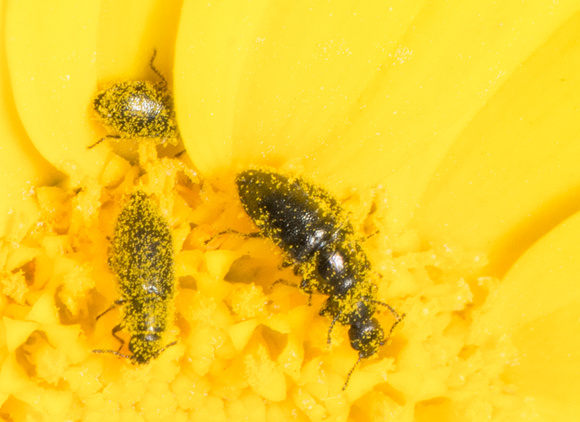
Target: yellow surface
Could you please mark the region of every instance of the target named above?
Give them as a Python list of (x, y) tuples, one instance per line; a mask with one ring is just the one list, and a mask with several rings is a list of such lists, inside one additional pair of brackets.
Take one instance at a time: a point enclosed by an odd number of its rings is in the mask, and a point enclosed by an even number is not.
[[(579, 208), (573, 198), (579, 194), (580, 170), (576, 158), (580, 153), (580, 145), (573, 123), (579, 116), (580, 104), (580, 77), (576, 71), (580, 64), (580, 41), (577, 37), (580, 17), (577, 13), (553, 32), (538, 49), (529, 56), (470, 122), (458, 137), (437, 171), (437, 176), (430, 181), (417, 213), (419, 227), (426, 236), (434, 238), (449, 238), (471, 248), (489, 250), (493, 260), (494, 270), (504, 273), (523, 252), (540, 236)], [(481, 213), (488, 216), (484, 219), (480, 218)]]
[(76, 181), (88, 175), (97, 176), (105, 161), (103, 152), (87, 151), (86, 146), (90, 145), (94, 134), (88, 119), (89, 110), (88, 105), (96, 87), (96, 28), (98, 21), (98, 1), (90, 1), (80, 3), (72, 1), (47, 2), (37, 1), (26, 3), (9, 1), (5, 6), (6, 54), (16, 109), (28, 136), (40, 153), (58, 168), (64, 171)]
[[(2, 2), (0, 136), (0, 289), (0, 415), (22, 420), (293, 420), (496, 421), (579, 420), (580, 367), (579, 282), (578, 131), (580, 5), (575, 1), (546, 2), (422, 1), (329, 2), (66, 1), (7, 1)], [(354, 372), (347, 392), (340, 389), (356, 358), (344, 327), (335, 328), (330, 349), (325, 345), (329, 321), (318, 314), (325, 297), (309, 297), (277, 279), (298, 283), (290, 268), (279, 269), (280, 252), (265, 240), (226, 235), (205, 243), (222, 230), (255, 231), (242, 210), (232, 184), (233, 174), (249, 165), (265, 165), (303, 175), (338, 195), (360, 233), (377, 274), (378, 297), (408, 315), (389, 343)], [(95, 323), (95, 317), (118, 298), (117, 282), (107, 265), (109, 240), (124, 197), (138, 185), (154, 199), (172, 228), (177, 291), (175, 324), (170, 333), (179, 342), (143, 368), (109, 355), (94, 355), (91, 350), (119, 347), (111, 332), (122, 314), (112, 311)], [(172, 151), (147, 143), (123, 145), (132, 153), (113, 151), (109, 142), (87, 151), (105, 132), (91, 116), (90, 100), (100, 86), (120, 80), (155, 80), (147, 64), (154, 47), (160, 52), (156, 64), (174, 89), (177, 117), (187, 154), (174, 160)], [(393, 321), (387, 312), (377, 316), (384, 327)]]
[[(0, 186), (0, 236), (18, 242), (26, 232), (31, 224), (38, 218), (38, 209), (33, 197), (34, 193), (34, 186), (53, 183), (59, 179), (58, 173), (49, 162), (44, 159), (34, 146), (28, 137), (16, 109), (6, 58), (6, 48), (3, 47), (0, 58), (0, 116), (4, 116), (0, 122)], [(6, 46), (6, 36), (5, 31), (0, 31), (0, 39), (2, 46)]]

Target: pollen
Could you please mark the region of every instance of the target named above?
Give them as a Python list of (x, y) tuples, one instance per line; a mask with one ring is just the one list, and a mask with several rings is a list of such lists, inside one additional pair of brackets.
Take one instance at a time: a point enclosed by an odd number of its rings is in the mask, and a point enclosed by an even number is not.
[[(338, 242), (354, 253), (354, 262), (336, 244), (321, 258), (326, 272), (361, 271), (367, 281), (358, 283), (332, 305), (316, 284), (311, 294), (302, 289), (302, 274), (287, 264), (287, 254), (268, 237), (231, 235), (256, 231), (239, 198), (235, 174), (225, 173), (219, 185), (200, 180), (180, 158), (159, 158), (153, 143), (139, 143), (142, 164), (126, 164), (101, 176), (99, 194), (88, 184), (73, 190), (65, 186), (39, 190), (36, 199), (42, 212), (36, 225), (17, 242), (1, 244), (4, 286), (2, 326), (6, 335), (5, 357), (0, 368), (1, 413), (22, 421), (32, 416), (47, 420), (159, 420), (170, 416), (182, 420), (337, 420), (384, 420), (384, 415), (419, 414), (419, 419), (444, 414), (451, 404), (465, 415), (495, 403), (516, 408), (525, 403), (508, 389), (499, 389), (497, 373), (515, 357), (509, 342), (480, 346), (468, 338), (469, 325), (498, 281), (477, 276), (486, 263), (485, 256), (463, 251), (458, 247), (426, 246), (414, 230), (400, 235), (410, 241), (393, 244), (386, 213), (379, 205), (389, 201), (362, 194), (332, 198), (349, 217), (348, 242)], [(328, 345), (329, 317), (319, 314), (323, 308), (336, 317), (337, 309), (356, 315), (356, 302), (367, 295), (406, 311), (406, 320), (384, 344), (395, 318), (387, 308), (377, 305), (361, 324), (346, 318), (336, 322)], [(311, 258), (301, 268), (307, 275), (324, 268)], [(352, 374), (347, 390), (343, 391), (344, 381), (362, 352), (364, 358)], [(380, 227), (379, 232), (369, 237), (363, 227)], [(96, 321), (97, 316), (117, 301), (122, 302)], [(118, 352), (127, 359), (111, 353), (94, 354), (94, 349)], [(141, 356), (146, 363), (135, 365), (132, 356)], [(337, 216), (329, 206), (321, 215)], [(468, 391), (478, 391), (477, 400), (471, 400)], [(383, 336), (374, 335), (380, 326), (386, 328)], [(131, 337), (140, 339), (130, 350)], [(116, 334), (123, 344), (110, 331), (121, 324)], [(357, 323), (355, 336), (348, 332)]]

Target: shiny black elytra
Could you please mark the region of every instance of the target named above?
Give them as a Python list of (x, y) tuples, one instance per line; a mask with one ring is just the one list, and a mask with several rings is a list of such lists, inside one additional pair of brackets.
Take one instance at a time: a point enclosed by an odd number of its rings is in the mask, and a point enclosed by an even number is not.
[[(165, 349), (177, 343), (173, 342), (163, 346), (162, 338), (173, 318), (174, 280), (172, 236), (168, 224), (145, 193), (139, 190), (133, 193), (118, 217), (112, 242), (109, 263), (111, 270), (117, 275), (121, 296), (112, 306), (99, 315), (97, 319), (119, 305), (123, 305), (123, 321), (112, 329), (112, 334), (121, 344), (118, 350), (93, 350), (94, 353), (109, 353), (126, 358), (137, 364), (147, 364), (151, 360), (157, 358)], [(119, 353), (125, 342), (115, 334), (125, 328), (131, 335), (128, 347), (132, 355), (126, 355)]]
[(168, 142), (176, 145), (179, 134), (175, 116), (173, 97), (167, 86), (167, 82), (163, 76), (153, 64), (156, 54), (155, 49), (149, 64), (154, 73), (162, 80), (157, 83), (146, 81), (125, 81), (116, 83), (97, 93), (92, 102), (92, 106), (97, 117), (111, 133), (88, 147), (89, 150), (108, 138), (118, 139), (123, 138), (142, 138), (159, 139), (161, 144)]
[[(337, 322), (349, 327), (350, 344), (359, 354), (358, 360), (348, 374), (343, 389), (347, 387), (351, 375), (361, 360), (377, 353), (379, 347), (385, 344), (395, 327), (401, 322), (405, 315), (400, 315), (390, 306), (376, 300), (377, 288), (372, 279), (370, 263), (357, 238), (351, 223), (347, 219), (338, 202), (326, 191), (299, 178), (292, 178), (267, 170), (252, 169), (240, 173), (236, 179), (239, 196), (244, 209), (260, 230), (261, 235), (269, 238), (285, 252), (287, 263), (293, 265), (295, 273), (303, 278), (299, 287), (307, 293), (321, 293), (329, 296), (320, 314), (333, 318), (328, 333), (329, 344), (332, 329)], [(378, 304), (387, 307), (396, 319), (387, 337), (374, 315)]]

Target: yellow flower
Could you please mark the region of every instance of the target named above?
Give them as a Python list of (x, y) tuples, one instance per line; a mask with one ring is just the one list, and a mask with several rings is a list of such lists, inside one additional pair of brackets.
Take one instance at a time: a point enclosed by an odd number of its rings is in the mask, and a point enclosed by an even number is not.
[[(6, 0), (2, 8), (1, 125), (0, 258), (3, 295), (0, 302), (0, 414), (15, 420), (242, 420), (483, 420), (576, 420), (580, 414), (580, 281), (580, 218), (576, 213), (580, 173), (577, 128), (580, 92), (580, 7), (577, 2), (394, 2), (287, 2), (35, 1)], [(357, 368), (345, 393), (340, 388), (357, 355), (345, 339), (346, 327), (337, 327), (327, 348), (328, 319), (317, 315), (325, 297), (309, 297), (275, 279), (298, 282), (290, 269), (279, 269), (280, 252), (265, 240), (226, 236), (217, 244), (204, 242), (222, 230), (253, 231), (233, 190), (232, 174), (250, 165), (265, 165), (308, 177), (340, 198), (362, 235), (378, 232), (364, 243), (377, 273), (378, 297), (408, 315), (387, 345)], [(107, 250), (117, 214), (136, 185), (156, 200), (173, 233), (177, 293), (175, 326), (165, 334), (178, 342), (149, 365), (133, 366), (127, 360), (90, 351), (119, 347), (110, 332), (120, 321), (118, 311), (94, 320), (120, 296), (107, 265)], [(90, 115), (89, 103), (100, 85), (113, 81), (154, 79), (147, 63), (155, 47), (158, 51), (156, 64), (174, 89), (177, 117), (187, 157), (174, 158), (176, 151), (138, 140), (136, 148), (111, 140), (87, 149), (106, 133)], [(383, 312), (378, 317), (386, 327), (392, 318)]]

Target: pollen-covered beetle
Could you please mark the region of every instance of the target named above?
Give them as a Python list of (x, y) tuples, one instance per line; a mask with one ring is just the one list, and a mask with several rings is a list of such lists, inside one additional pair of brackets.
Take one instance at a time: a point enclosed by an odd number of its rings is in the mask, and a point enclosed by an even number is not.
[(92, 103), (98, 119), (112, 132), (87, 148), (91, 149), (107, 138), (159, 138), (161, 144), (168, 142), (176, 145), (179, 134), (175, 116), (173, 97), (167, 86), (167, 82), (161, 73), (154, 67), (153, 62), (156, 56), (156, 49), (150, 61), (150, 66), (154, 73), (158, 75), (162, 82), (155, 83), (144, 81), (127, 81), (116, 83), (97, 93)]
[[(112, 243), (109, 265), (112, 271), (117, 275), (121, 296), (111, 307), (99, 315), (97, 319), (119, 305), (123, 305), (123, 321), (112, 329), (112, 335), (122, 343), (117, 351), (111, 350), (92, 350), (96, 353), (110, 353), (130, 359), (134, 364), (145, 364), (156, 358), (166, 349), (177, 342), (163, 345), (162, 340), (163, 335), (173, 320), (174, 306), (174, 274), (172, 236), (168, 224), (145, 193), (139, 190), (133, 193), (118, 218)], [(132, 355), (126, 355), (119, 353), (125, 342), (115, 334), (124, 328), (132, 335), (128, 347)]]
[[(307, 293), (321, 293), (330, 296), (320, 314), (333, 318), (328, 333), (328, 343), (332, 329), (336, 322), (349, 327), (350, 344), (359, 354), (359, 358), (347, 376), (343, 389), (347, 387), (351, 375), (361, 360), (377, 353), (379, 347), (385, 344), (395, 327), (401, 322), (405, 315), (400, 315), (390, 306), (376, 300), (377, 288), (372, 279), (370, 263), (357, 238), (354, 229), (336, 199), (323, 189), (298, 178), (292, 178), (267, 170), (252, 169), (240, 173), (236, 179), (239, 196), (244, 209), (260, 230), (261, 235), (269, 238), (285, 252), (287, 264), (293, 265), (296, 274), (302, 277), (300, 288)], [(386, 337), (377, 319), (373, 317), (378, 305), (386, 306), (396, 319)]]

